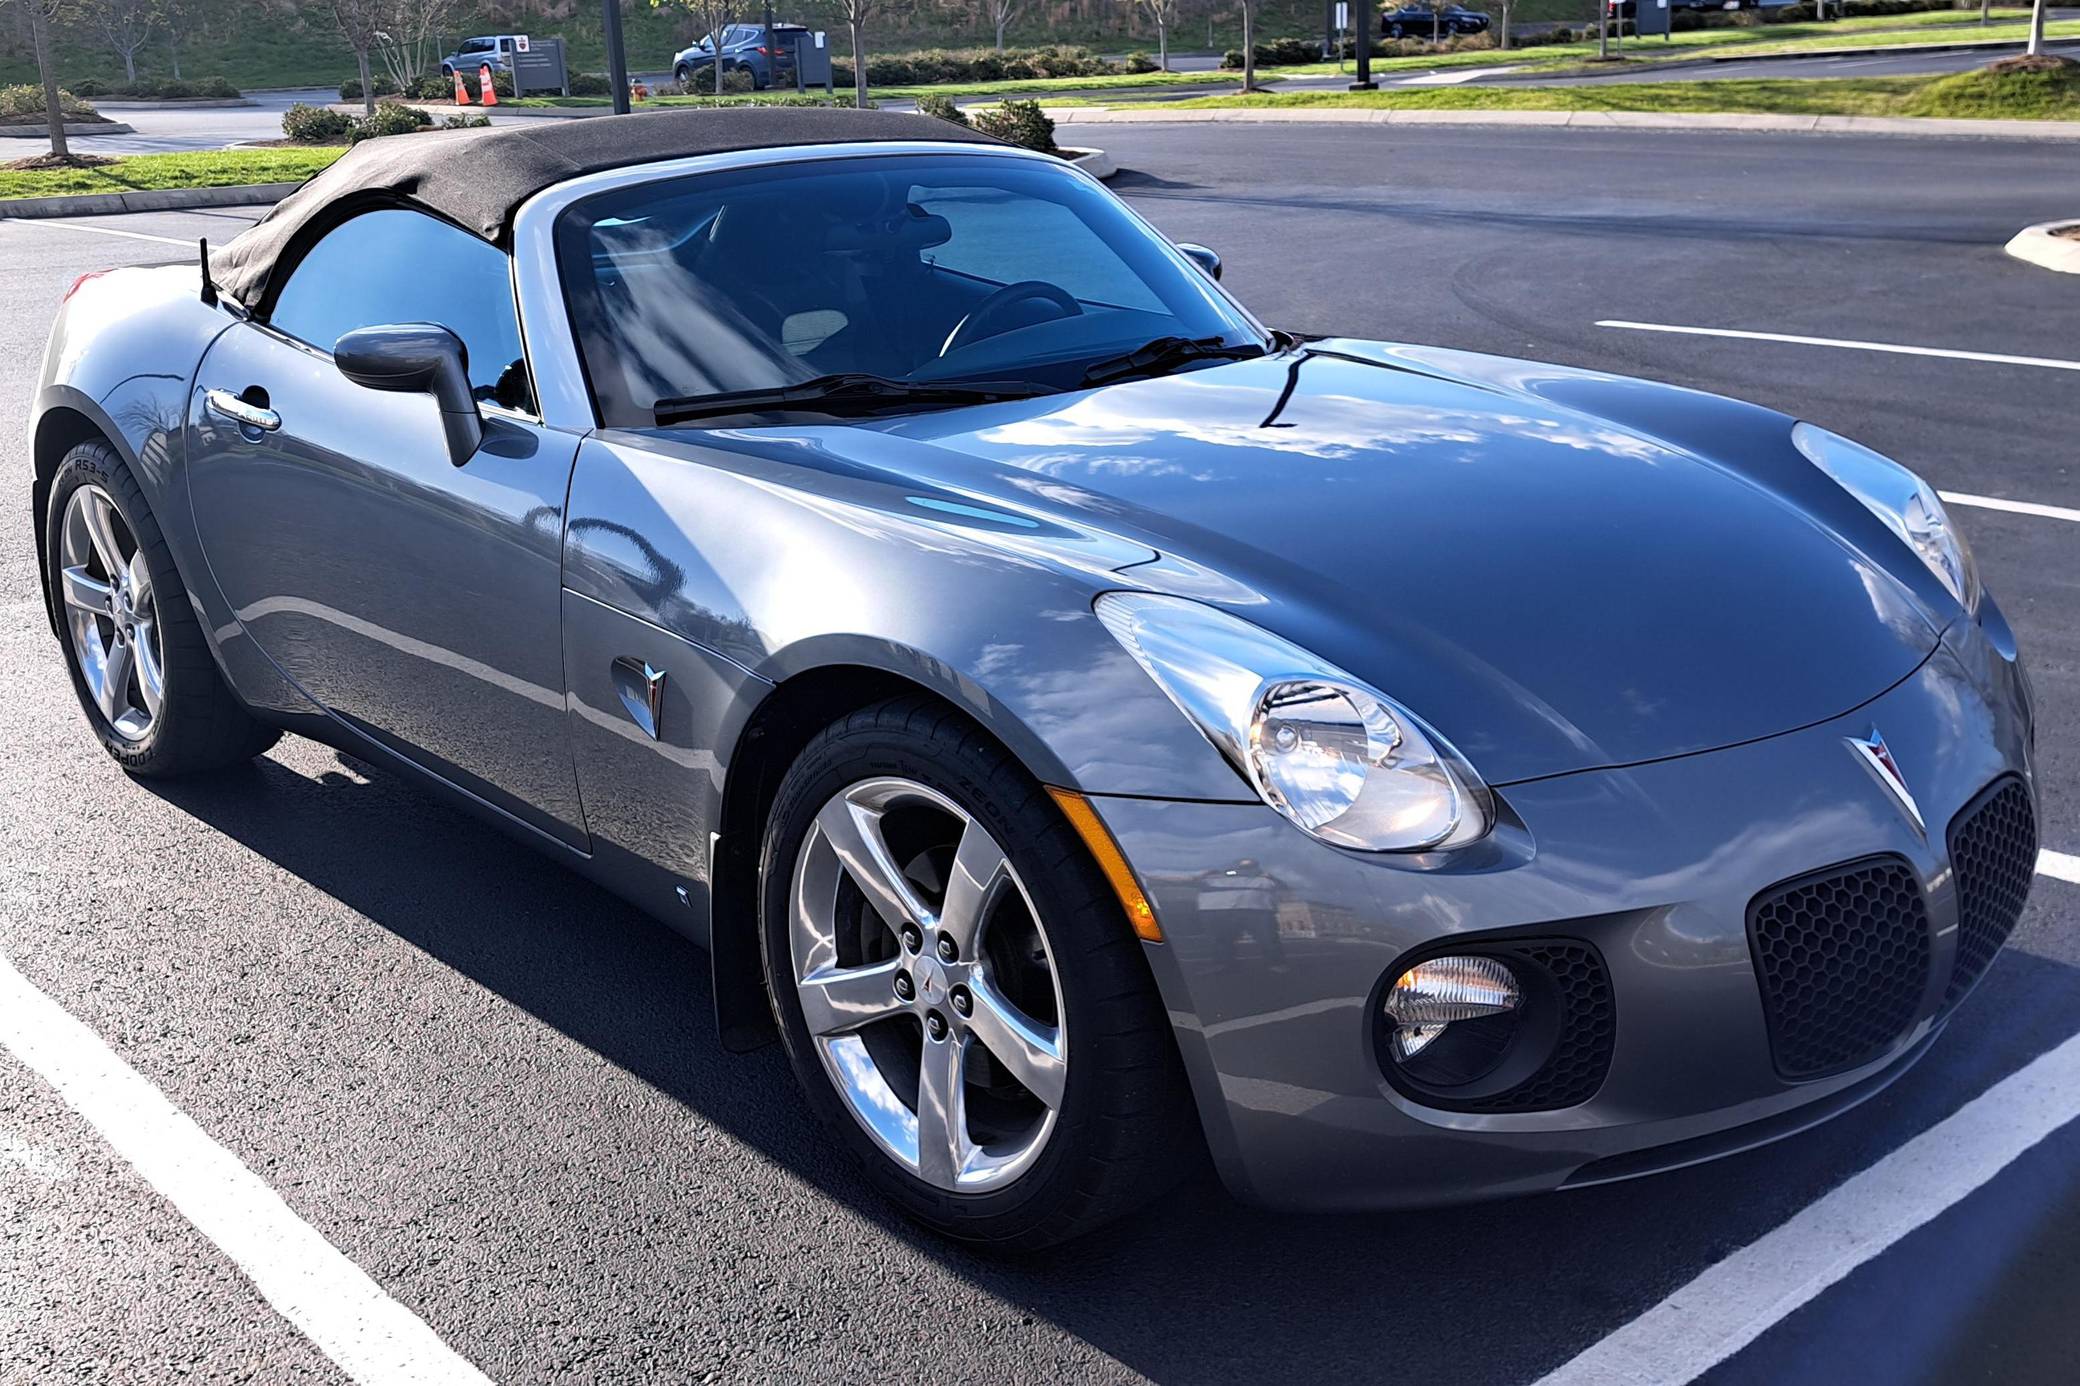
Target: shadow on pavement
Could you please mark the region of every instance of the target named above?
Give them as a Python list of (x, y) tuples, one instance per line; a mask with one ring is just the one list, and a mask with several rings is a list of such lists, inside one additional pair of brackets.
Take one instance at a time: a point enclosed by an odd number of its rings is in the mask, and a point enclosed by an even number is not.
[(1440, 1211), (1343, 1217), (1293, 1217), (1243, 1209), (1202, 1176), (1137, 1218), (1030, 1261), (993, 1260), (938, 1241), (891, 1217), (806, 1115), (777, 1047), (747, 1056), (724, 1053), (713, 1033), (706, 955), (628, 905), (382, 772), (306, 777), (268, 758), (222, 777), (149, 785), (152, 791), (630, 1072), (980, 1287), (1049, 1321), (1156, 1380), (1199, 1383), (1338, 1378), (1527, 1380), (1549, 1369), (2068, 1035), (2080, 1010), (2080, 970), (2014, 952), (2002, 960), (1926, 1060), (1887, 1091), (1829, 1125), (1761, 1151), (1625, 1185)]

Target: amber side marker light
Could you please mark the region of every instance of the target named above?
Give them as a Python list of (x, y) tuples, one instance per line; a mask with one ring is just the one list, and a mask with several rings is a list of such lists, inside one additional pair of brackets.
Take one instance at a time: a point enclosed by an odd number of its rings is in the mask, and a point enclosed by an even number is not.
[(1081, 838), (1110, 884), (1125, 911), (1134, 933), (1144, 941), (1161, 943), (1164, 937), (1152, 907), (1114, 839), (1086, 798), (1076, 792), (1048, 785), (1046, 789)]

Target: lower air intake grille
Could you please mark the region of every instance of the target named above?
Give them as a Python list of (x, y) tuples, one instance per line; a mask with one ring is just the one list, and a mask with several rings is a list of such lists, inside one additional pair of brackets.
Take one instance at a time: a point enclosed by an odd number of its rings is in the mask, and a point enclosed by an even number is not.
[(1856, 1067), (1875, 1058), (1912, 1024), (1926, 988), (1931, 960), (1928, 916), (1918, 880), (1905, 860), (1875, 858), (1784, 883), (1756, 898), (1749, 911), (1750, 938), (1776, 1067), (1788, 1079), (1814, 1078)]
[(1955, 1004), (1980, 979), (2020, 918), (2034, 874), (2038, 851), (2037, 833), (2030, 793), (2020, 781), (2008, 778), (1992, 786), (1953, 820), (1949, 833), (1949, 853), (1956, 875), (1959, 909), (1959, 929), (1956, 959), (1944, 1005)]
[(1559, 1001), (1559, 1031), (1553, 1052), (1547, 1062), (1522, 1083), (1490, 1097), (1460, 1104), (1462, 1110), (1490, 1112), (1524, 1112), (1559, 1109), (1584, 1103), (1600, 1089), (1611, 1063), (1615, 1037), (1615, 1009), (1609, 976), (1602, 960), (1591, 947), (1563, 942), (1534, 942), (1500, 952), (1504, 957), (1526, 961), (1544, 970), (1554, 981)]

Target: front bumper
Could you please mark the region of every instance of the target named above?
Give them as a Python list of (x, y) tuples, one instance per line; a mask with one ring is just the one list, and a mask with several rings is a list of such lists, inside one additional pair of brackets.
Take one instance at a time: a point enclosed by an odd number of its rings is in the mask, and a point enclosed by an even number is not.
[[(1653, 1172), (1759, 1144), (1844, 1110), (1896, 1077), (1940, 1032), (1958, 939), (1958, 901), (1944, 828), (1992, 782), (2012, 774), (2033, 792), (2029, 692), (2004, 624), (1990, 601), (1980, 623), (1958, 622), (1922, 668), (1875, 700), (1837, 719), (1759, 742), (1622, 769), (1576, 773), (1496, 788), (1505, 819), (1484, 844), (1438, 858), (1368, 856), (1319, 844), (1262, 805), (1093, 798), (1153, 902), (1167, 942), (1144, 947), (1173, 1022), (1215, 1161), (1236, 1194), (1267, 1205), (1315, 1209), (1399, 1207), (1526, 1192)], [(1588, 940), (1607, 963), (1617, 1022), (1607, 1077), (1591, 1099), (1561, 1110), (1457, 1113), (1416, 1102), (1386, 1081), (1376, 1054), (1372, 1012), (1381, 980), (1403, 955), (1443, 938), (1498, 932)], [(1911, 1022), (1877, 1059), (1816, 1081), (1787, 1082), (1775, 1065), (1747, 928), (1750, 901), (1777, 882), (1880, 853), (1904, 858), (1919, 878), (1931, 928), (1927, 993)], [(1925, 836), (1844, 741), (1881, 728), (1928, 826)], [(1203, 908), (1209, 877), (1233, 870), (1275, 883), (1276, 914)]]

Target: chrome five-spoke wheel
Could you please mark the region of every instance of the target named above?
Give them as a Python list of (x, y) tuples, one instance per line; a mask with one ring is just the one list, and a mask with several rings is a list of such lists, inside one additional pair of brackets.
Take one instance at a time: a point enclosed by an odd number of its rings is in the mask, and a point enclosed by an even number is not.
[(146, 739), (159, 716), (164, 698), (164, 661), (153, 582), (138, 543), (107, 491), (89, 483), (71, 491), (61, 523), (59, 568), (65, 624), (87, 691), (114, 732), (128, 742)]
[(1045, 926), (1003, 848), (975, 818), (944, 794), (914, 780), (885, 777), (855, 782), (827, 799), (798, 852), (792, 878), (788, 930), (794, 981), (809, 1038), (846, 1108), (877, 1146), (924, 1182), (943, 1190), (972, 1194), (1004, 1186), (1032, 1167), (1053, 1134), (1066, 1089), (1068, 1047), (1061, 985)]

